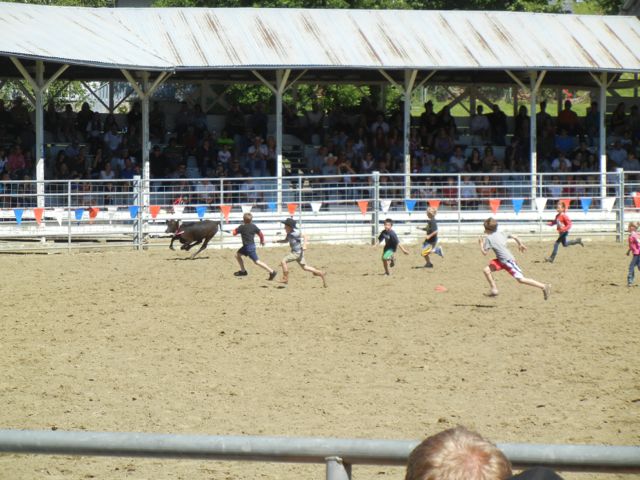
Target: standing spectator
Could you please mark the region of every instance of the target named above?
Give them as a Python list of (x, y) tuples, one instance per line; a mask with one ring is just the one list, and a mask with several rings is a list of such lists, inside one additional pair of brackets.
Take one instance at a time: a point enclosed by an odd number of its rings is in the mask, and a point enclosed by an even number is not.
[(263, 104), (259, 102), (255, 104), (253, 113), (249, 116), (249, 127), (254, 134), (263, 138), (267, 138), (268, 130), (268, 117), (264, 110)]
[(564, 109), (558, 114), (557, 121), (557, 125), (558, 129), (566, 129), (569, 135), (572, 136), (579, 134), (579, 120), (577, 115), (572, 109), (572, 103), (569, 99), (564, 102)]
[(492, 108), (492, 112), (488, 115), (491, 128), (491, 133), (492, 143), (496, 145), (503, 146), (505, 145), (505, 139), (507, 132), (507, 118), (505, 113), (501, 111), (499, 105), (493, 103)]
[(112, 123), (110, 129), (104, 134), (104, 138), (105, 150), (112, 156), (120, 149), (123, 140), (122, 136), (120, 132), (118, 132), (118, 128), (116, 123)]
[(266, 172), (268, 151), (267, 146), (263, 144), (263, 138), (255, 135), (253, 144), (249, 148), (247, 152), (247, 166), (251, 176), (266, 176)]
[(590, 107), (588, 107), (586, 113), (583, 124), (584, 124), (584, 132), (588, 138), (589, 145), (596, 145), (599, 140), (600, 130), (600, 112), (598, 106), (598, 102), (592, 100)]
[(486, 141), (490, 138), (490, 134), (491, 128), (488, 117), (484, 115), (483, 110), (484, 110), (482, 105), (478, 105), (476, 108), (476, 114), (471, 117), (470, 124), (470, 131), (471, 135), (475, 136), (474, 143), (482, 143)]
[(547, 102), (543, 100), (540, 103), (540, 111), (536, 115), (536, 124), (537, 136), (540, 137), (541, 133), (547, 129), (553, 126), (553, 121), (551, 116), (546, 112)]
[(627, 119), (625, 111), (625, 106), (624, 102), (619, 102), (614, 111), (611, 115), (609, 121), (609, 130), (610, 134), (617, 137), (621, 137), (623, 136), (627, 126)]
[(87, 126), (91, 120), (93, 116), (93, 112), (87, 102), (83, 102), (81, 109), (76, 116), (76, 128), (81, 140), (84, 141), (87, 136)]
[(60, 133), (61, 140), (67, 142), (71, 142), (76, 140), (76, 125), (75, 127), (76, 117), (70, 104), (66, 104), (63, 111), (60, 115), (59, 119)]
[(238, 104), (233, 103), (230, 107), (226, 115), (225, 122), (225, 129), (231, 139), (237, 144), (240, 137), (244, 134), (245, 128), (245, 117)]

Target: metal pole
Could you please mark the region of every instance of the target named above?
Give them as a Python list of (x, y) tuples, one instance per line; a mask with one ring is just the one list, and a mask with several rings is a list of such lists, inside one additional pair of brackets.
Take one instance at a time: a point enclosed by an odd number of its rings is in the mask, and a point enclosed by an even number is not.
[(141, 105), (142, 127), (141, 135), (142, 145), (142, 191), (141, 206), (148, 207), (149, 203), (149, 189), (150, 175), (149, 146), (149, 100), (150, 96), (149, 91), (149, 72), (142, 72), (142, 88), (144, 93), (141, 97)]
[(598, 147), (600, 163), (600, 170), (601, 198), (606, 198), (606, 172), (607, 168), (606, 155), (606, 141), (605, 118), (607, 107), (606, 95), (607, 89), (607, 73), (603, 72), (600, 76), (600, 87), (599, 110), (599, 143)]
[[(306, 463), (327, 463), (327, 458), (337, 457), (345, 464), (392, 465), (402, 466), (406, 464), (410, 452), (418, 445), (419, 441), (317, 438), (185, 435), (73, 431), (37, 431), (0, 429), (0, 452), (12, 453), (111, 456), (134, 457), (259, 461)], [(517, 469), (535, 466), (545, 466), (567, 471), (602, 471), (622, 473), (640, 473), (640, 446), (613, 446), (530, 444), (501, 444), (497, 445)]]
[(70, 254), (71, 248), (71, 183), (70, 179), (67, 183), (67, 199), (68, 203), (67, 207), (68, 215), (68, 251)]
[(44, 63), (41, 61), (36, 61), (36, 76), (34, 88), (35, 102), (35, 150), (36, 172), (36, 181), (37, 205), (40, 209), (45, 207), (45, 193), (44, 182), (45, 178), (44, 151), (44, 123), (43, 119), (44, 103), (43, 99), (44, 91)]
[(536, 113), (537, 95), (537, 90), (536, 85), (538, 72), (531, 72), (530, 75), (530, 159), (531, 181), (531, 206), (532, 210), (536, 208), (535, 204), (535, 200), (537, 192), (536, 186), (537, 176), (537, 117)]
[(405, 198), (411, 198), (411, 179), (410, 175), (411, 171), (410, 138), (410, 124), (411, 102), (411, 97), (413, 88), (417, 74), (417, 70), (405, 70), (404, 75), (404, 93), (403, 124), (403, 136), (404, 170)]
[(624, 172), (622, 168), (617, 168), (616, 172), (618, 176), (619, 189), (618, 200), (619, 198), (618, 221), (618, 230), (617, 241), (621, 244), (624, 240), (624, 222), (625, 200), (625, 191)]
[(283, 139), (282, 116), (282, 100), (284, 88), (283, 81), (283, 77), (284, 75), (282, 70), (277, 70), (276, 73), (277, 83), (275, 92), (276, 102), (276, 154), (277, 162), (276, 166), (277, 186), (277, 213), (280, 214), (282, 210), (282, 188), (283, 164), (282, 145)]
[(380, 197), (380, 175), (379, 171), (373, 171), (372, 175), (374, 187), (373, 212), (372, 233), (371, 240), (371, 244), (375, 246), (377, 234), (377, 230), (379, 222)]
[(340, 457), (328, 457), (325, 459), (326, 463), (326, 480), (351, 480), (351, 470), (350, 465), (345, 465)]

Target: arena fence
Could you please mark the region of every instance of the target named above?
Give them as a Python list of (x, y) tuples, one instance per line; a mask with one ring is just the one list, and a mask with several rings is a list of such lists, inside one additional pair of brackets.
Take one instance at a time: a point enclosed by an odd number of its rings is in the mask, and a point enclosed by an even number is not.
[(337, 243), (372, 242), (384, 218), (392, 217), (404, 242), (420, 239), (424, 234), (420, 229), (425, 223), (424, 211), (429, 206), (437, 207), (442, 236), (445, 241), (463, 241), (482, 233), (481, 222), (489, 216), (494, 216), (513, 233), (540, 239), (553, 239), (556, 231), (545, 224), (555, 216), (554, 202), (561, 199), (567, 203), (574, 223), (573, 232), (586, 236), (623, 240), (625, 221), (640, 219), (640, 173), (618, 170), (603, 177), (596, 173), (570, 173), (538, 174), (533, 184), (530, 175), (525, 173), (493, 174), (391, 174), (376, 172), (366, 175), (303, 176), (285, 177), (279, 193), (277, 178), (242, 178), (134, 180), (82, 180), (48, 181), (39, 190), (37, 181), (7, 181), (0, 184), (0, 249), (17, 250), (119, 246), (140, 248), (168, 243), (155, 240), (164, 236), (166, 219), (174, 218), (189, 221), (211, 219), (221, 221), (222, 231), (209, 246), (236, 246), (238, 241), (229, 234), (231, 227), (241, 223), (243, 213), (250, 211), (268, 236), (281, 234), (280, 221), (289, 216), (294, 217), (314, 241)]
[[(352, 465), (358, 464), (404, 466), (412, 449), (420, 442), (411, 441), (315, 438), (298, 438), (243, 436), (220, 436), (95, 432), (0, 430), (0, 452), (28, 454), (139, 457), (274, 462), (311, 463), (326, 464), (326, 480), (347, 480), (351, 478)], [(630, 473), (640, 473), (640, 446), (601, 446), (504, 443), (498, 445), (516, 469), (542, 466), (564, 471)]]

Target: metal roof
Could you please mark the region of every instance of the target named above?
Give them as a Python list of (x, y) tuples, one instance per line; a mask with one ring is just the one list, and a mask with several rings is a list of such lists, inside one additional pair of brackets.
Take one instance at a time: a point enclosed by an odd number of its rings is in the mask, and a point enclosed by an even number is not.
[(240, 8), (118, 8), (57, 7), (0, 2), (0, 56), (11, 56), (102, 68), (129, 68), (155, 70), (196, 71), (291, 68), (296, 69), (336, 69), (503, 70), (564, 70), (627, 72), (640, 72), (640, 20), (635, 17), (524, 13), (514, 12), (312, 9)]

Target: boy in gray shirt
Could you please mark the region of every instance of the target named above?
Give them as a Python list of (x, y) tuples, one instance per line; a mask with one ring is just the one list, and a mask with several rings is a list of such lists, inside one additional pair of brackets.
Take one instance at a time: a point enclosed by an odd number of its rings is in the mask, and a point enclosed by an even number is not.
[(483, 271), (491, 289), (488, 296), (498, 296), (498, 291), (497, 286), (493, 277), (492, 272), (503, 270), (507, 271), (511, 275), (520, 283), (542, 289), (545, 301), (549, 298), (551, 292), (549, 284), (544, 284), (535, 280), (525, 277), (522, 271), (515, 261), (515, 258), (507, 246), (507, 240), (512, 239), (516, 242), (520, 251), (522, 252), (526, 251), (526, 246), (514, 235), (506, 235), (497, 231), (498, 223), (494, 218), (488, 218), (484, 223), (484, 234), (479, 239), (479, 243), (481, 251), (485, 256), (492, 249), (496, 255), (496, 258), (489, 262), (489, 265), (485, 267)]
[(283, 271), (283, 278), (280, 283), (288, 284), (288, 276), (289, 272), (287, 263), (294, 261), (298, 263), (304, 271), (310, 272), (315, 276), (321, 277), (324, 287), (327, 287), (326, 278), (326, 273), (308, 265), (304, 257), (304, 251), (306, 250), (307, 240), (306, 236), (302, 235), (300, 231), (296, 229), (296, 221), (292, 218), (288, 218), (282, 222), (285, 226), (286, 237), (282, 240), (275, 241), (278, 243), (290, 243), (291, 252), (282, 259), (281, 264)]

